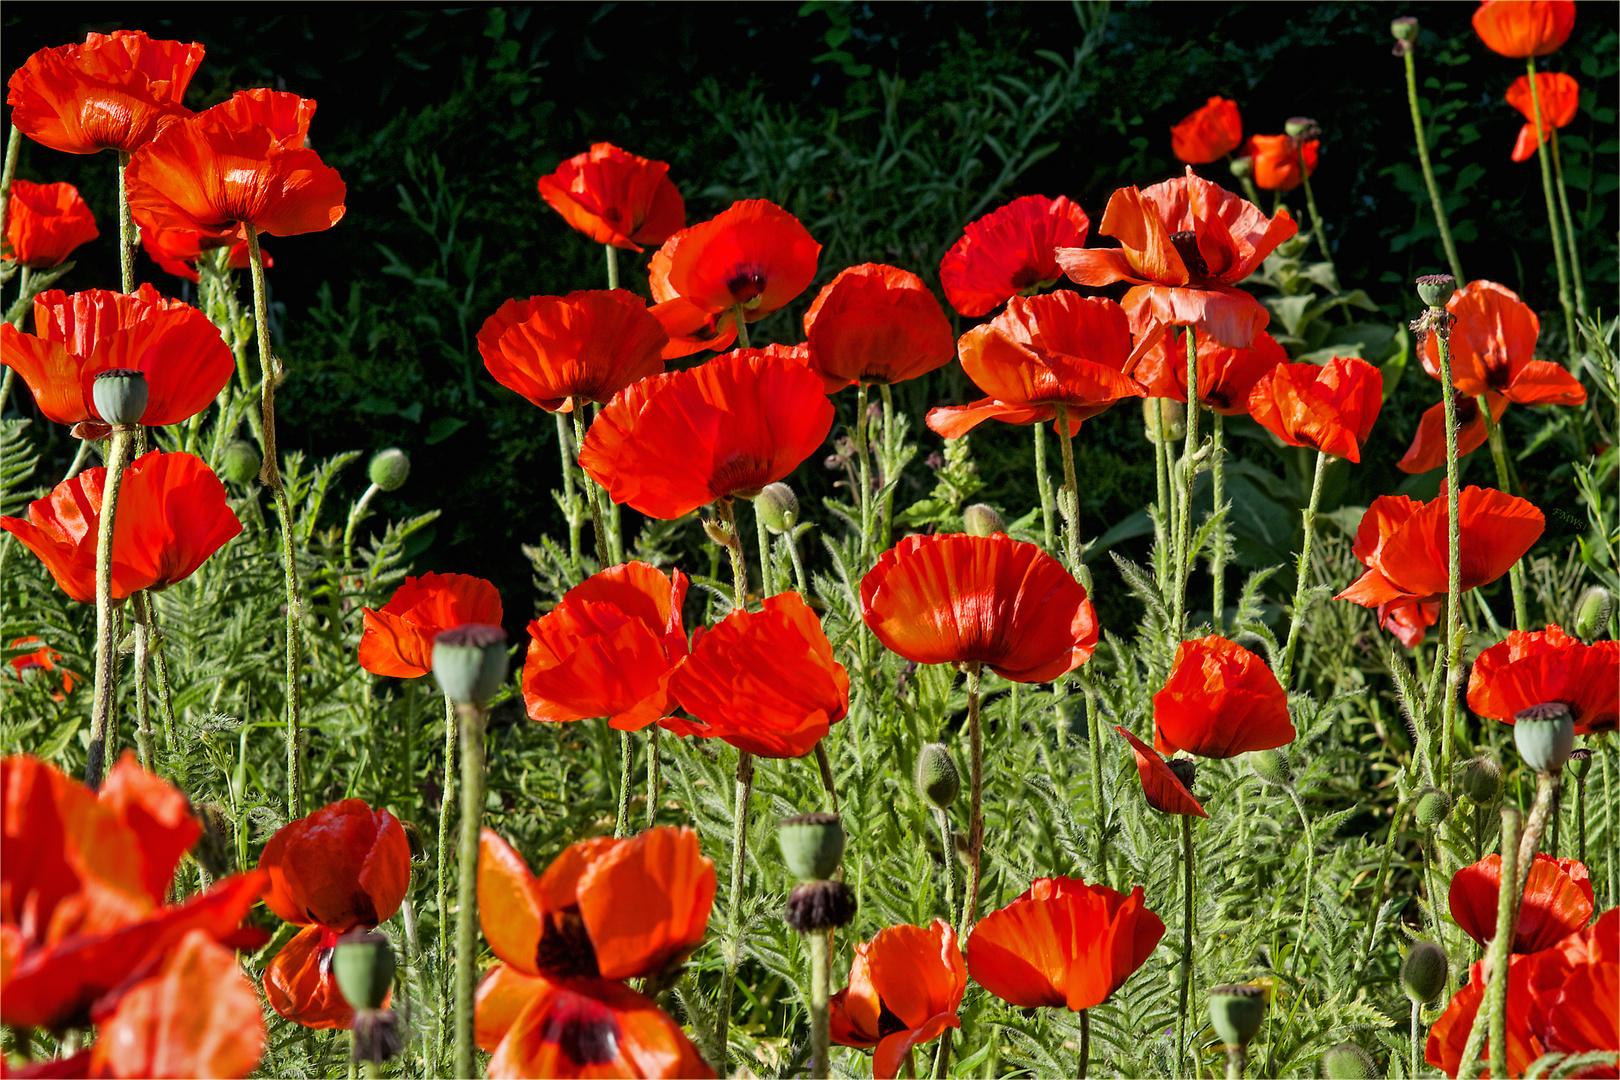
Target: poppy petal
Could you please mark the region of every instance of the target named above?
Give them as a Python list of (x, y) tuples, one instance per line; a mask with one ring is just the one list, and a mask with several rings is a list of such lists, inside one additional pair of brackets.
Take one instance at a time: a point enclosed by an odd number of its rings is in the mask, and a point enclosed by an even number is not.
[[(650, 828), (591, 863), (578, 882), (579, 908), (594, 947), (602, 978), (617, 979), (655, 975), (686, 957), (702, 943), (715, 896), (716, 878), (713, 862), (701, 855), (698, 834), (689, 828)], [(636, 904), (625, 904), (624, 897), (637, 897)]]

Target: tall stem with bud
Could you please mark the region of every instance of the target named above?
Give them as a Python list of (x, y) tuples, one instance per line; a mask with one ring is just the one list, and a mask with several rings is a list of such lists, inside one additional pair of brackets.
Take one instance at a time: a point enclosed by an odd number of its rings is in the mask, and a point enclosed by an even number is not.
[(1409, 108), (1421, 167), (1436, 223), (1452, 274), (1459, 286), (1465, 283), (1456, 246), (1450, 229), (1449, 222), (1434, 174), (1420, 108), (1416, 77), (1414, 55), (1419, 28), (1417, 19), (1408, 17), (1395, 20), (1392, 29), (1397, 39), (1395, 53), (1403, 58)]

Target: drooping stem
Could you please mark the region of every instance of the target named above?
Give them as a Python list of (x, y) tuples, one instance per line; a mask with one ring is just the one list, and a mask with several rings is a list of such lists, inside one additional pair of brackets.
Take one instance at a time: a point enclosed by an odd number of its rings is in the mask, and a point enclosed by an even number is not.
[(343, 558), (346, 565), (352, 563), (353, 539), (358, 526), (368, 514), (370, 504), (383, 489), (373, 482), (354, 504), (347, 518), (343, 538)]
[(1303, 514), (1304, 534), (1298, 564), (1298, 575), (1289, 632), (1278, 671), (1278, 678), (1285, 691), (1289, 684), (1296, 649), (1306, 613), (1311, 557), (1315, 528), (1315, 520), (1319, 506), (1328, 454), (1318, 450), (1310, 500)]
[(981, 855), (983, 844), (984, 824), (982, 810), (983, 772), (983, 751), (980, 706), (981, 663), (971, 660), (967, 665), (968, 719), (970, 746), (970, 819), (968, 841), (969, 876), (963, 907), (964, 912), (958, 935), (959, 940), (966, 941), (975, 921), (981, 877)]
[(1089, 1009), (1083, 1009), (1079, 1011), (1080, 1025), (1080, 1034), (1078, 1054), (1077, 1077), (1084, 1080), (1088, 1077), (1091, 1034), (1090, 1027)]
[(1312, 223), (1312, 232), (1317, 244), (1337, 283), (1338, 277), (1333, 258), (1326, 239), (1323, 221), (1315, 201), (1305, 156), (1303, 143), (1299, 140), (1294, 140), (1303, 186)]
[(1054, 405), (1059, 432), (1058, 436), (1064, 471), (1064, 487), (1059, 499), (1061, 512), (1064, 519), (1065, 555), (1069, 570), (1090, 593), (1092, 586), (1091, 575), (1082, 560), (1082, 545), (1079, 531), (1078, 510), (1078, 492), (1071, 433), (1066, 404), (1059, 402)]
[[(1497, 477), (1498, 488), (1505, 493), (1513, 493), (1506, 457), (1505, 439), (1499, 426), (1492, 417), (1486, 395), (1480, 395), (1476, 401), (1486, 424), (1489, 444)], [(1529, 630), (1529, 625), (1523, 564), (1522, 559), (1514, 562), (1510, 569), (1510, 583), (1515, 615), (1515, 628), (1521, 631)]]
[(809, 931), (805, 936), (810, 966), (811, 1067), (810, 1076), (816, 1080), (822, 1080), (829, 1076), (830, 1018), (829, 1008), (830, 992), (829, 946), (827, 930)]
[(569, 421), (562, 412), (558, 411), (554, 415), (560, 454), (564, 491), (563, 496), (564, 510), (569, 530), (569, 549), (571, 562), (577, 566), (581, 555), (581, 540), (584, 517), (579, 506), (575, 475), (576, 463), (570, 445)]
[(1441, 741), (1441, 777), (1449, 776), (1454, 737), (1463, 635), (1461, 622), (1460, 533), (1458, 477), (1458, 421), (1449, 347), (1451, 318), (1442, 308), (1430, 307), (1428, 313), (1433, 321), (1440, 369), (1445, 421), (1448, 542), (1448, 593), (1445, 646), (1446, 650), (1445, 693), (1443, 704), (1443, 737)]
[(742, 942), (741, 913), (746, 882), (747, 830), (754, 771), (753, 755), (745, 751), (739, 751), (733, 807), (732, 864), (722, 951), (724, 966), (719, 1000), (714, 1055), (717, 1071), (727, 1075), (728, 1033), (736, 976), (740, 962)]
[(477, 970), (478, 934), (477, 869), (485, 784), (484, 738), (485, 716), (481, 708), (470, 704), (457, 707), (462, 757), (461, 768), (462, 777), (458, 896), (455, 954), (455, 1076), (472, 1078), (474, 1059), (473, 1024)]
[(1483, 959), (1483, 969), (1487, 983), (1484, 996), (1464, 1044), (1460, 1062), (1478, 1062), (1487, 1031), (1491, 1034), (1492, 1076), (1507, 1077), (1505, 1046), (1505, 1007), (1511, 943), (1517, 919), (1517, 900), (1522, 894), (1522, 884), (1519, 879), (1517, 857), (1521, 819), (1518, 809), (1506, 805), (1502, 810), (1500, 883), (1494, 935)]
[(1194, 922), (1194, 851), (1192, 835), (1192, 819), (1190, 815), (1180, 815), (1182, 832), (1183, 884), (1183, 937), (1179, 976), (1176, 1037), (1177, 1055), (1177, 1076), (1191, 1075), (1186, 1068), (1186, 1058), (1188, 1031), (1188, 1007), (1192, 978)]
[[(1216, 635), (1222, 635), (1224, 624), (1224, 577), (1227, 552), (1226, 527), (1224, 522), (1213, 531), (1211, 539), (1210, 572), (1212, 580), (1212, 627)], [(1215, 410), (1212, 417), (1212, 436), (1211, 461), (1213, 494), (1212, 513), (1221, 514), (1224, 503), (1224, 416)]]
[(630, 793), (633, 787), (633, 773), (634, 751), (631, 731), (620, 731), (621, 768), (617, 810), (614, 834), (615, 838), (622, 838), (628, 835)]
[(1414, 51), (1409, 42), (1404, 52), (1405, 74), (1408, 100), (1421, 167), (1437, 226), (1452, 274), (1459, 288), (1466, 283), (1432, 166), (1427, 139), (1420, 110), (1415, 71)]
[[(588, 473), (582, 472), (581, 481), (584, 487), (586, 500), (589, 505), (594, 534), (596, 553), (599, 567), (604, 569), (612, 565), (610, 544), (602, 506), (603, 492)], [(583, 448), (586, 436), (585, 402), (577, 397), (573, 399), (572, 416), (576, 448)]]
[(1577, 344), (1574, 309), (1571, 298), (1569, 275), (1554, 196), (1550, 158), (1539, 107), (1538, 76), (1535, 57), (1525, 57), (1532, 102), (1532, 110), (1538, 143), (1537, 150), (1559, 285), (1559, 300), (1565, 316), (1567, 339), (1567, 353), (1573, 367), (1577, 355)]
[(1579, 249), (1569, 204), (1562, 166), (1558, 134), (1556, 128), (1550, 132), (1551, 154), (1565, 238), (1568, 248), (1571, 275), (1577, 311), (1583, 317), (1587, 316), (1586, 301)]
[(1049, 550), (1054, 549), (1056, 536), (1055, 525), (1055, 514), (1056, 508), (1049, 474), (1047, 470), (1044, 425), (1038, 422), (1031, 425), (1033, 433), (1035, 472), (1042, 514), (1043, 534), (1043, 547)]
[(860, 564), (864, 569), (869, 563), (873, 517), (870, 456), (867, 418), (869, 389), (867, 383), (858, 383), (857, 390), (854, 442), (858, 465), (858, 518), (860, 525), (858, 553)]
[[(126, 171), (132, 156), (127, 152), (119, 151), (117, 177), (118, 183), (119, 247), (121, 278), (121, 291), (127, 294), (134, 292), (134, 255), (136, 242), (134, 224), (131, 218), (126, 181)], [(251, 235), (251, 226), (244, 226)]]
[(445, 720), (444, 751), (444, 774), (438, 828), (436, 892), (435, 898), (439, 924), (438, 981), (440, 1012), (434, 1060), (439, 1063), (443, 1058), (442, 1047), (445, 1035), (448, 1006), (452, 995), (450, 971), (452, 925), (448, 904), (449, 874), (451, 862), (451, 822), (456, 780), (456, 746), (458, 731), (455, 706), (447, 694), (444, 698)]
[(605, 244), (605, 251), (608, 290), (618, 289), (620, 285), (620, 279), (618, 259), (618, 250), (613, 244)]
[(114, 669), (117, 663), (114, 635), (114, 603), (112, 595), (112, 567), (114, 526), (126, 461), (131, 443), (131, 434), (128, 428), (114, 428), (110, 436), (97, 538), (96, 619), (95, 677), (89, 749), (84, 784), (93, 790), (99, 788), (109, 760), (115, 756), (117, 745), (117, 727), (114, 709)]
[(655, 823), (659, 795), (660, 773), (660, 728), (655, 724), (649, 728), (648, 760), (647, 803), (645, 819), (645, 828), (652, 828)]
[(1188, 325), (1185, 336), (1186, 346), (1187, 406), (1185, 420), (1186, 432), (1182, 463), (1185, 471), (1179, 529), (1176, 592), (1173, 632), (1178, 639), (1185, 633), (1187, 592), (1194, 553), (1191, 549), (1191, 508), (1196, 469), (1195, 457), (1198, 446), (1199, 407), (1196, 329)]

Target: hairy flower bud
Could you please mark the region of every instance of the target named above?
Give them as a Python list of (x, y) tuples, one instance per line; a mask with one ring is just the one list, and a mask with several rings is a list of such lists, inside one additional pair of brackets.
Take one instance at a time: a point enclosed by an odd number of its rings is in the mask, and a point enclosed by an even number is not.
[(1568, 707), (1559, 701), (1534, 706), (1516, 713), (1513, 726), (1515, 743), (1526, 766), (1539, 773), (1555, 773), (1560, 772), (1573, 749), (1574, 721)]
[(393, 492), (403, 486), (409, 475), (411, 467), (409, 457), (403, 450), (396, 448), (387, 448), (375, 454), (368, 465), (368, 475), (371, 482), (384, 492)]
[(977, 537), (989, 537), (997, 533), (1005, 533), (1004, 520), (998, 512), (987, 504), (979, 503), (966, 507), (963, 511), (964, 532)]
[(1294, 781), (1287, 751), (1283, 748), (1277, 748), (1252, 752), (1248, 755), (1250, 765), (1255, 774), (1265, 783), (1283, 787), (1290, 787)]
[[(1158, 443), (1162, 431), (1163, 439), (1175, 442), (1185, 437), (1185, 405), (1181, 402), (1166, 398), (1144, 398), (1142, 403), (1145, 435), (1150, 442)], [(1158, 414), (1159, 428), (1155, 427), (1155, 410)]]
[(789, 532), (798, 523), (799, 503), (795, 494), (790, 486), (781, 482), (775, 482), (764, 487), (754, 502), (755, 512), (759, 514), (770, 531), (777, 534)]
[(940, 743), (927, 743), (920, 748), (916, 761), (915, 780), (918, 791), (934, 805), (941, 809), (946, 809), (954, 803), (960, 791), (960, 773), (947, 747)]
[(1413, 944), (1403, 961), (1400, 974), (1402, 985), (1408, 997), (1419, 1003), (1430, 1003), (1437, 999), (1443, 991), (1448, 972), (1448, 960), (1442, 948), (1434, 942), (1423, 940)]
[(1492, 803), (1496, 799), (1501, 787), (1501, 768), (1498, 762), (1489, 757), (1479, 757), (1466, 762), (1462, 775), (1462, 785), (1464, 793), (1476, 804), (1485, 805)]
[(222, 468), (225, 477), (236, 484), (245, 486), (250, 483), (258, 476), (262, 463), (262, 457), (257, 447), (252, 443), (245, 440), (236, 440), (227, 445), (223, 453)]
[(236, 870), (236, 854), (233, 843), (233, 825), (227, 809), (217, 801), (206, 801), (195, 806), (195, 813), (203, 827), (203, 832), (192, 852), (193, 857), (213, 878), (223, 878)]
[(1253, 157), (1245, 155), (1231, 159), (1229, 163), (1229, 171), (1235, 178), (1242, 179), (1253, 175)]
[(783, 819), (779, 822), (778, 831), (779, 844), (790, 872), (803, 882), (830, 879), (840, 864), (845, 845), (845, 836), (839, 816), (828, 813), (809, 813)]
[(1593, 585), (1581, 593), (1575, 606), (1575, 613), (1572, 622), (1575, 635), (1588, 643), (1594, 641), (1603, 631), (1609, 622), (1612, 609), (1612, 596), (1602, 585)]
[(1446, 792), (1438, 788), (1430, 787), (1419, 793), (1415, 808), (1415, 818), (1419, 826), (1425, 828), (1433, 828), (1444, 822), (1449, 816), (1453, 801)]
[(1323, 1052), (1320, 1062), (1323, 1077), (1327, 1080), (1369, 1080), (1380, 1075), (1377, 1065), (1368, 1053), (1355, 1043), (1344, 1042), (1334, 1046)]

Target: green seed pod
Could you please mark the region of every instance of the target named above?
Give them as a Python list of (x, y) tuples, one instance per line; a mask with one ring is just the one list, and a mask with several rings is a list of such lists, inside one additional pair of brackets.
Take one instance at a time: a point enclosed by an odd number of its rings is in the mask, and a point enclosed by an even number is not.
[(1585, 589), (1577, 600), (1573, 621), (1573, 629), (1576, 636), (1589, 643), (1595, 640), (1608, 625), (1612, 608), (1612, 598), (1607, 589), (1597, 584)]
[(1163, 438), (1172, 442), (1181, 440), (1185, 435), (1185, 405), (1181, 402), (1166, 398), (1144, 398), (1142, 404), (1145, 434), (1150, 442), (1158, 442), (1158, 434), (1155, 430), (1154, 417), (1155, 409), (1158, 412)]
[(778, 833), (779, 844), (789, 870), (801, 881), (821, 881), (830, 879), (840, 864), (845, 845), (845, 836), (838, 815), (826, 813), (810, 813), (783, 819), (779, 822)]
[(225, 448), (222, 462), (223, 472), (227, 479), (239, 485), (249, 485), (258, 475), (262, 465), (262, 457), (258, 449), (253, 443), (243, 440), (235, 440)]
[(368, 465), (369, 480), (384, 492), (393, 492), (403, 486), (409, 475), (411, 467), (409, 456), (402, 450), (397, 448), (387, 448), (375, 454)]
[(1408, 997), (1419, 1003), (1430, 1003), (1437, 999), (1444, 990), (1449, 964), (1443, 949), (1436, 943), (1421, 939), (1411, 947), (1403, 961), (1400, 976), (1403, 987)]
[(1288, 119), (1284, 126), (1285, 133), (1296, 140), (1309, 141), (1319, 137), (1321, 131), (1315, 120), (1308, 117), (1296, 116)]
[(1449, 299), (1456, 290), (1455, 278), (1448, 274), (1424, 275), (1416, 279), (1416, 288), (1421, 300), (1431, 309), (1443, 309)]
[(1368, 1080), (1381, 1076), (1377, 1066), (1369, 1054), (1358, 1045), (1350, 1042), (1344, 1042), (1331, 1047), (1323, 1053), (1320, 1062), (1323, 1077), (1327, 1080)]
[(994, 509), (986, 504), (980, 503), (968, 506), (963, 511), (964, 530), (969, 534), (976, 537), (989, 537), (1006, 531), (1003, 517)]
[(960, 791), (960, 774), (947, 747), (940, 743), (927, 743), (920, 748), (916, 761), (915, 780), (918, 791), (938, 808), (945, 809), (953, 804)]
[(1212, 1025), (1224, 1044), (1233, 1047), (1246, 1047), (1258, 1032), (1266, 1011), (1265, 991), (1263, 987), (1251, 985), (1228, 985), (1213, 987), (1208, 993), (1209, 1012)]
[(1488, 805), (1496, 799), (1501, 788), (1501, 766), (1491, 757), (1479, 757), (1466, 762), (1462, 776), (1462, 787), (1465, 794), (1475, 803), (1481, 805)]
[(1235, 178), (1242, 179), (1253, 175), (1253, 159), (1249, 156), (1240, 156), (1229, 160), (1229, 171)]
[(144, 373), (138, 370), (115, 368), (99, 372), (93, 379), (92, 396), (96, 411), (103, 421), (115, 427), (125, 427), (139, 424), (146, 410), (149, 398), (149, 387)]
[(440, 632), (435, 639), (432, 656), (433, 670), (440, 689), (455, 703), (482, 707), (505, 681), (508, 669), (507, 636), (502, 627), (482, 624), (468, 624)]
[(1283, 787), (1292, 787), (1293, 777), (1288, 754), (1283, 747), (1252, 752), (1248, 755), (1250, 765), (1254, 773), (1265, 783)]
[(781, 482), (775, 482), (763, 488), (754, 503), (755, 510), (763, 519), (767, 527), (772, 533), (783, 534), (794, 528), (798, 519), (799, 503), (795, 494), (790, 486)]
[(1441, 789), (1430, 787), (1419, 793), (1415, 808), (1415, 816), (1418, 826), (1425, 828), (1433, 828), (1444, 822), (1449, 816), (1453, 802), (1449, 795)]
[(1571, 752), (1568, 761), (1569, 767), (1578, 782), (1584, 782), (1590, 772), (1593, 753), (1589, 748), (1581, 748)]
[(1396, 40), (1404, 42), (1413, 42), (1417, 39), (1420, 29), (1419, 21), (1413, 17), (1401, 17), (1393, 20), (1390, 27), (1392, 35)]
[(1573, 718), (1567, 706), (1557, 701), (1530, 707), (1516, 714), (1514, 722), (1514, 740), (1524, 764), (1538, 773), (1555, 773), (1561, 771), (1573, 749), (1574, 731)]
[(333, 974), (346, 1001), (356, 1010), (381, 1008), (391, 988), (396, 965), (393, 951), (386, 936), (378, 933), (351, 933), (339, 939), (333, 950), (331, 962)]

